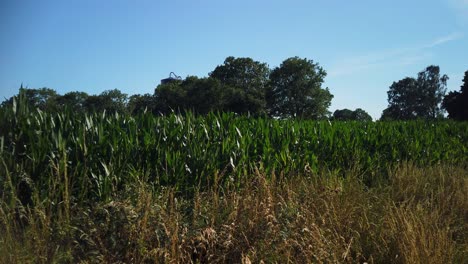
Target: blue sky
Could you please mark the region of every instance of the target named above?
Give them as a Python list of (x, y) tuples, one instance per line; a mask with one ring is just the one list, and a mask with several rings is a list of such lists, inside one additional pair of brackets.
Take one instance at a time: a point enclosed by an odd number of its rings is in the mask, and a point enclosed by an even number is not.
[(21, 83), (30, 88), (50, 87), (62, 94), (71, 91), (84, 91), (90, 94), (98, 94), (105, 90), (117, 88), (128, 94), (153, 93), (160, 80), (173, 71), (184, 78), (188, 75), (205, 76), (229, 56), (248, 57), (266, 63), (272, 68), (277, 66), (286, 58), (296, 56), (311, 59), (320, 64), (328, 73), (324, 86), (329, 88), (334, 97), (330, 110), (363, 108), (375, 118), (380, 117), (382, 111), (387, 105), (387, 91), (392, 82), (408, 76), (414, 76), (428, 65), (439, 65), (442, 72), (450, 77), (448, 90), (459, 90), (464, 73), (468, 68), (468, 0), (391, 1), (359, 0), (353, 1), (319, 0), (257, 1), (251, 0), (223, 1), (205, 0), (198, 1), (80, 0), (0, 0), (0, 98), (9, 97), (16, 93)]

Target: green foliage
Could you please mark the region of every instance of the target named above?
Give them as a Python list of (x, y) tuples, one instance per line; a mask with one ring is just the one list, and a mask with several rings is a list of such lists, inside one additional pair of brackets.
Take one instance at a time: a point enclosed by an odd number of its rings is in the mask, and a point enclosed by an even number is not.
[(56, 101), (58, 108), (62, 110), (69, 108), (74, 111), (78, 112), (82, 112), (85, 111), (85, 103), (88, 97), (89, 97), (88, 93), (75, 91), (76, 92), (69, 92), (65, 94), (62, 96), (57, 96)]
[(273, 70), (270, 75), (270, 88), (267, 95), (270, 114), (275, 117), (287, 118), (294, 117), (312, 119), (323, 119), (328, 117), (329, 113), (327, 109), (330, 105), (333, 97), (327, 88), (323, 89), (321, 86), (327, 73), (319, 65), (311, 60), (301, 59), (296, 57), (284, 60), (281, 65)]
[[(128, 113), (135, 115), (148, 111), (154, 114), (184, 113), (188, 111), (197, 114), (206, 114), (210, 112), (232, 112), (237, 114), (257, 117), (265, 116), (269, 113), (275, 117), (290, 117), (295, 116), (312, 119), (323, 119), (329, 115), (327, 110), (333, 97), (328, 90), (320, 87), (326, 74), (322, 68), (310, 61), (293, 58), (284, 61), (281, 67), (274, 70), (275, 74), (270, 75), (270, 70), (267, 64), (256, 61), (250, 58), (241, 58), (227, 57), (223, 64), (216, 67), (207, 78), (199, 78), (195, 76), (189, 76), (183, 80), (178, 76), (163, 79), (152, 95), (148, 94), (128, 96), (117, 89), (105, 91), (98, 95), (91, 95), (81, 92), (71, 92), (62, 96), (57, 94), (54, 90), (46, 88), (38, 89), (23, 89), (27, 99), (31, 107), (37, 107), (44, 111), (52, 112), (69, 110), (77, 112), (100, 113), (104, 111), (121, 114)], [(2, 106), (11, 105), (13, 98), (9, 98)], [(281, 78), (293, 80), (289, 83), (281, 84)], [(271, 90), (269, 85), (275, 85)], [(269, 105), (267, 106), (267, 91)]]
[(424, 119), (434, 119), (443, 117), (443, 112), (441, 108), (441, 104), (446, 91), (446, 83), (448, 79), (447, 75), (440, 75), (440, 70), (438, 66), (432, 66), (427, 67), (424, 71), (418, 73), (418, 77), (416, 78), (407, 77), (399, 81), (392, 84), (388, 92), (388, 100), (389, 104), (388, 108), (383, 111), (382, 120), (406, 120), (423, 118)]
[(204, 78), (200, 79), (193, 77), (191, 78), (187, 78), (183, 83), (184, 88), (187, 92), (187, 108), (195, 113), (202, 114), (206, 114), (210, 112), (215, 111), (223, 110), (223, 104), (222, 99), (224, 87), (219, 81), (213, 78)]
[(320, 88), (327, 73), (313, 61), (296, 57), (285, 60), (281, 66), (271, 71), (265, 63), (261, 63), (250, 58), (240, 58), (228, 57), (222, 65), (217, 66), (208, 78), (187, 77), (184, 81), (175, 81), (159, 85), (154, 92), (158, 111), (162, 113), (181, 112), (191, 111), (198, 114), (205, 114), (212, 111), (231, 112), (239, 114), (248, 114), (252, 116), (265, 116), (268, 112), (271, 116), (284, 118), (297, 117), (311, 119), (325, 119), (329, 116), (328, 108), (333, 97), (327, 89)]
[(187, 98), (186, 91), (181, 85), (181, 81), (168, 82), (170, 83), (161, 84), (156, 88), (154, 93), (154, 97), (156, 101), (156, 108), (158, 112), (165, 113), (169, 113), (175, 110), (185, 109), (187, 104)]
[(360, 108), (358, 108), (354, 111), (347, 109), (337, 110), (333, 113), (332, 120), (341, 121), (372, 121), (372, 117), (365, 111)]
[(229, 92), (226, 94), (225, 99), (227, 106), (227, 110), (241, 114), (244, 113), (249, 113), (255, 115), (266, 114), (266, 104), (265, 93), (268, 85), (270, 69), (269, 69), (267, 64), (258, 62), (250, 58), (241, 58), (227, 57), (222, 65), (217, 66), (214, 71), (210, 73), (210, 77), (217, 79), (224, 85), (230, 86)]
[(224, 86), (217, 79), (211, 78), (199, 78), (194, 76), (190, 76), (182, 81), (176, 81), (159, 85), (155, 91), (156, 107), (159, 112), (167, 114), (176, 111), (177, 113), (191, 111), (198, 114), (205, 114), (214, 111), (224, 110), (225, 107), (223, 103)]
[(83, 103), (84, 108), (89, 112), (101, 112), (106, 111), (112, 113), (126, 113), (126, 108), (128, 101), (128, 96), (117, 89), (107, 90), (98, 95), (87, 96)]
[[(239, 260), (248, 251), (254, 261), (269, 260), (284, 262), (292, 258), (303, 258), (305, 263), (318, 260), (317, 249), (323, 261), (382, 261), (401, 254), (408, 263), (424, 263), (435, 258), (457, 263), (465, 259), (466, 169), (468, 165), (468, 123), (447, 121), (375, 122), (336, 122), (295, 119), (282, 120), (213, 113), (198, 117), (188, 112), (183, 115), (154, 116), (147, 111), (134, 116), (105, 112), (77, 115), (73, 111), (47, 112), (30, 106), (23, 91), (7, 106), (0, 108), (0, 243), (0, 262), (77, 262), (88, 259), (114, 263), (119, 262), (172, 261), (177, 262), (204, 261), (205, 256)], [(201, 240), (197, 238), (200, 228), (207, 230)], [(287, 251), (266, 250), (280, 247)]]
[(133, 115), (137, 115), (138, 114), (147, 112), (154, 113), (156, 112), (156, 101), (153, 95), (149, 94), (139, 95), (141, 94), (138, 94), (130, 96), (129, 101), (127, 106), (128, 112), (129, 113)]
[[(22, 84), (17, 94), (21, 94), (26, 104), (27, 103), (29, 107), (34, 108), (38, 108), (44, 111), (57, 111), (57, 104), (56, 100), (59, 95), (57, 94), (55, 90), (48, 88), (44, 88), (36, 89), (24, 88)], [(13, 103), (13, 97), (12, 97), (2, 103), (2, 106), (11, 106)]]
[(444, 98), (443, 103), (443, 107), (447, 110), (449, 118), (457, 120), (463, 120), (468, 121), (468, 71), (466, 71), (464, 76), (463, 83), (461, 87), (460, 92), (456, 91), (452, 91)]
[[(32, 108), (20, 100), (11, 106), (0, 109), (1, 160), (5, 164), (0, 167), (0, 186), (13, 186), (11, 191), (22, 194), (23, 202), (28, 203), (32, 194), (47, 198), (50, 188), (61, 190), (56, 198), (58, 203), (66, 196), (71, 196), (78, 201), (87, 201), (91, 199), (107, 200), (115, 193), (124, 190), (133, 169), (143, 170), (147, 176), (147, 183), (156, 188), (163, 186), (174, 186), (183, 193), (191, 194), (196, 186), (205, 188), (216, 182), (222, 185), (230, 182), (236, 184), (244, 177), (257, 168), (269, 175), (278, 172), (285, 176), (311, 171), (357, 168), (363, 172), (367, 182), (372, 182), (373, 174), (365, 174), (366, 171), (381, 171), (383, 176), (389, 165), (405, 160), (412, 160), (418, 164), (425, 165), (442, 162), (466, 164), (468, 155), (467, 123), (431, 122), (379, 122), (375, 123), (369, 122), (326, 122), (238, 117), (232, 114), (219, 114), (211, 113), (204, 117), (197, 117), (191, 114), (156, 117), (148, 113), (133, 117), (105, 112), (74, 116), (73, 112), (49, 113)], [(4, 175), (12, 175), (8, 180)]]

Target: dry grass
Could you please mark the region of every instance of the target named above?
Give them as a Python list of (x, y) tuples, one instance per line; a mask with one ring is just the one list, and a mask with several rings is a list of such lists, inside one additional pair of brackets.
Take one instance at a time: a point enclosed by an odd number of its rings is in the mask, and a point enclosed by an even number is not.
[(245, 181), (241, 190), (233, 187), (214, 188), (206, 192), (199, 192), (189, 199), (182, 198), (169, 189), (153, 192), (145, 184), (137, 182), (124, 194), (119, 194), (111, 203), (100, 203), (85, 207), (71, 206), (69, 223), (63, 217), (56, 219), (50, 204), (43, 200), (42, 205), (27, 209), (11, 209), (5, 204), (0, 207), (0, 263), (48, 263), (52, 262), (99, 263), (364, 263), (466, 263), (468, 256), (468, 224), (468, 169), (442, 166), (421, 169), (409, 164), (401, 164), (390, 172), (388, 181), (369, 188), (360, 181), (360, 176), (350, 171), (345, 175), (326, 173), (322, 175), (305, 175), (286, 180), (267, 180), (261, 172)]

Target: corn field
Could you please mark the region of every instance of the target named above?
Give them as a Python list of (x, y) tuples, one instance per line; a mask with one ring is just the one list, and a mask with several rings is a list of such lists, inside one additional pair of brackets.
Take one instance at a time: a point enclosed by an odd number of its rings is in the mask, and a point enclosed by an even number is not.
[(231, 114), (211, 114), (201, 117), (186, 115), (154, 116), (150, 114), (144, 114), (134, 117), (103, 113), (84, 115), (70, 112), (60, 113), (46, 113), (36, 109), (30, 109), (20, 101), (11, 107), (2, 109), (0, 113), (0, 174), (1, 194), (6, 200), (14, 194), (21, 198), (23, 203), (28, 203), (33, 194), (45, 200), (52, 193), (60, 193), (59, 197), (72, 197), (78, 201), (107, 200), (115, 193), (126, 188), (126, 184), (133, 181), (132, 175), (145, 175), (144, 182), (157, 189), (162, 186), (174, 186), (181, 194), (190, 194), (194, 188), (203, 188), (212, 185), (239, 184), (243, 178), (257, 170), (269, 175), (280, 177), (323, 171), (340, 171), (355, 169), (359, 171), (364, 181), (370, 184), (386, 173), (391, 165), (403, 161), (410, 161), (421, 166), (427, 166), (439, 163), (468, 164), (468, 124), (452, 122), (339, 122), (296, 120), (281, 120), (241, 117)]
[(461, 263), (467, 256), (468, 133), (468, 123), (452, 122), (339, 122), (253, 118), (223, 113), (212, 113), (206, 116), (184, 115), (155, 116), (148, 113), (132, 116), (105, 113), (85, 114), (71, 112), (49, 113), (29, 108), (21, 97), (10, 106), (0, 108), (0, 263), (7, 263), (262, 263), (440, 263), (444, 262)]

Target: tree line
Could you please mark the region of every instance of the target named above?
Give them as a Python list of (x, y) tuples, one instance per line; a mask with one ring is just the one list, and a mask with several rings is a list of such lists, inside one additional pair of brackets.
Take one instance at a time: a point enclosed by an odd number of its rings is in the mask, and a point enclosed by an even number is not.
[(392, 84), (387, 92), (389, 105), (383, 112), (381, 120), (401, 120), (424, 119), (439, 119), (444, 118), (444, 112), (448, 111), (448, 118), (459, 120), (468, 120), (468, 72), (466, 70), (460, 92), (454, 91), (446, 95), (448, 76), (440, 73), (440, 69), (438, 66), (430, 65), (425, 70), (418, 73), (416, 78), (411, 77), (407, 77)]
[[(267, 116), (275, 118), (291, 118), (372, 121), (371, 116), (362, 109), (351, 110), (345, 109), (337, 110), (332, 114), (328, 111), (333, 97), (328, 88), (322, 86), (327, 72), (317, 63), (306, 58), (292, 57), (285, 60), (277, 67), (270, 69), (267, 64), (248, 58), (227, 57), (223, 64), (219, 65), (205, 77), (189, 76), (184, 79), (178, 78), (169, 78), (156, 87), (153, 94), (138, 94), (129, 96), (117, 89), (105, 91), (98, 95), (89, 95), (83, 92), (71, 92), (61, 95), (51, 88), (30, 89), (21, 87), (19, 93), (23, 94), (29, 105), (45, 111), (63, 111), (67, 109), (77, 112), (98, 112), (102, 111), (124, 113), (135, 115), (144, 112), (164, 115), (172, 112), (183, 113), (189, 111), (196, 114), (205, 114), (211, 112), (233, 112), (241, 115), (260, 116)], [(419, 73), (416, 78), (407, 77), (392, 84), (387, 92), (389, 105), (383, 112), (381, 120), (439, 119), (444, 117), (445, 109), (448, 113), (448, 118), (459, 120), (468, 120), (468, 71), (466, 71), (461, 90), (446, 94), (447, 75), (441, 75), (439, 67), (431, 65)], [(2, 102), (2, 106), (12, 104), (14, 97)]]

